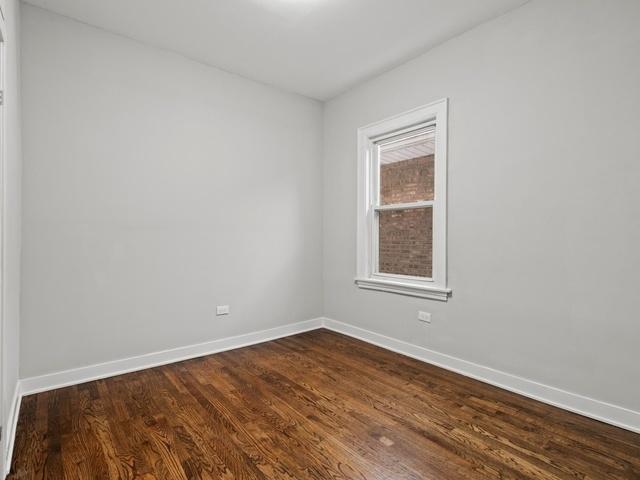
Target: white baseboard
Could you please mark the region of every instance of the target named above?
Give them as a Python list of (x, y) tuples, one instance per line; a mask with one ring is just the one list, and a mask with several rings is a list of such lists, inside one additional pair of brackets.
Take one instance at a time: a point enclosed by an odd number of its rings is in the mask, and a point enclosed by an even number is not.
[(15, 387), (8, 416), (5, 447), (7, 449), (3, 452), (4, 458), (4, 473), (2, 478), (6, 477), (10, 471), (14, 445), (19, 413), (20, 405), (22, 397), (20, 380), (18, 381)]
[(350, 336), (381, 347), (443, 368), (545, 403), (631, 431), (640, 433), (640, 412), (635, 411), (546, 385), (524, 378), (444, 354), (331, 319), (325, 318), (323, 323), (325, 328)]
[(87, 366), (33, 377), (21, 379), (21, 391), (23, 396), (54, 389), (141, 370), (233, 349), (239, 348), (276, 339), (323, 327), (323, 318), (308, 320), (264, 330), (187, 346)]

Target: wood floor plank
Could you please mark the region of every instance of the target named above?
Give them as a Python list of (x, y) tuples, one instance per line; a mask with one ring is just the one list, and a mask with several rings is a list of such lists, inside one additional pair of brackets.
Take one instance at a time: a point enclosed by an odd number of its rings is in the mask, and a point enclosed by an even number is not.
[[(350, 448), (343, 444), (337, 445), (339, 424), (335, 423), (331, 430), (325, 430), (319, 425), (310, 426), (309, 411), (314, 414), (318, 413), (319, 398), (314, 396), (303, 388), (285, 381), (279, 381), (272, 375), (270, 379), (264, 376), (265, 371), (244, 362), (237, 363), (230, 359), (222, 359), (227, 363), (231, 364), (233, 375), (239, 383), (244, 381), (259, 393), (259, 397), (268, 399), (270, 409), (278, 415), (280, 425), (279, 429), (284, 436), (296, 442), (291, 446), (303, 453), (303, 458), (323, 466), (325, 470), (321, 478), (366, 478), (361, 470), (366, 469), (370, 470), (374, 466), (381, 468), (380, 465), (362, 463)], [(342, 457), (349, 457), (353, 460), (347, 465), (336, 462), (330, 451), (338, 447), (342, 452)], [(267, 426), (268, 431), (274, 432), (273, 427)], [(253, 397), (249, 394), (246, 398)]]
[[(415, 478), (417, 473), (410, 468), (410, 461), (423, 456), (421, 451), (416, 457), (404, 456), (402, 463), (388, 458), (392, 454), (391, 449), (386, 448), (379, 442), (362, 443), (361, 438), (370, 435), (371, 426), (382, 420), (389, 421), (389, 419), (377, 418), (378, 422), (372, 422), (371, 417), (377, 416), (376, 410), (363, 392), (353, 388), (353, 385), (348, 386), (346, 395), (328, 397), (329, 392), (343, 392), (343, 388), (334, 382), (324, 389), (313, 388), (301, 381), (300, 384), (290, 380), (296, 369), (296, 364), (288, 364), (280, 357), (280, 368), (285, 367), (282, 374), (266, 368), (262, 368), (251, 360), (245, 363), (258, 378), (266, 379), (268, 383), (273, 385), (273, 395), (282, 397), (291, 403), (295, 411), (309, 410), (315, 419), (323, 418), (326, 429), (319, 425), (315, 429), (326, 432), (344, 453), (358, 451), (359, 456), (371, 460), (368, 464), (386, 468), (391, 478)], [(455, 473), (455, 461), (449, 459), (448, 472)], [(313, 368), (306, 367), (304, 376), (311, 378)], [(429, 473), (436, 474), (435, 470), (426, 472), (424, 464), (422, 469), (418, 470), (421, 474)], [(312, 382), (317, 386), (323, 385), (319, 378)], [(313, 398), (308, 399), (308, 391), (315, 391)], [(258, 350), (257, 355), (264, 361), (265, 355)], [(244, 352), (239, 352), (235, 357), (239, 357)], [(342, 396), (347, 401), (340, 401)], [(237, 364), (234, 369), (240, 369)], [(364, 415), (365, 411), (369, 416)]]
[(10, 479), (227, 480), (253, 479), (300, 480), (383, 480), (545, 479), (640, 480), (640, 436), (512, 393), (327, 330), (318, 330), (240, 349), (25, 397), (21, 407)]
[[(422, 423), (411, 420), (412, 413), (407, 404), (412, 400), (405, 396), (398, 397), (396, 390), (370, 376), (363, 369), (358, 371), (346, 372), (338, 378), (349, 379), (347, 386), (335, 383), (327, 387), (328, 390), (338, 392), (343, 396), (352, 399), (351, 405), (344, 406), (351, 416), (361, 418), (364, 424), (371, 425), (384, 426), (389, 433), (386, 437), (394, 438), (396, 446), (403, 446), (405, 452), (401, 457), (405, 465), (413, 463), (420, 473), (427, 473), (437, 478), (460, 478), (457, 472), (463, 462), (467, 470), (482, 471), (490, 478), (498, 476), (502, 478), (517, 478), (517, 473), (504, 466), (493, 468), (487, 456), (478, 456), (473, 450), (461, 449), (459, 444), (453, 443), (452, 428), (445, 423), (449, 419), (425, 416), (427, 421)], [(438, 450), (437, 460), (430, 462), (429, 457), (423, 456), (423, 449), (426, 445), (430, 451)], [(333, 359), (332, 364), (340, 370), (346, 367)], [(402, 405), (402, 412), (395, 412), (395, 405)], [(429, 404), (421, 404), (420, 409), (430, 409)], [(448, 464), (445, 471), (440, 470), (444, 461)], [(430, 424), (432, 428), (426, 430), (422, 427), (426, 424)], [(312, 352), (316, 358), (324, 352)], [(385, 411), (388, 415), (380, 416), (379, 411)]]
[[(413, 381), (403, 382), (402, 372), (379, 378), (377, 369), (366, 362), (353, 378), (350, 388), (377, 404), (377, 408), (384, 409), (389, 418), (395, 418), (399, 424), (405, 424), (414, 431), (421, 431), (420, 425), (430, 425), (430, 432), (440, 435), (437, 443), (457, 452), (461, 456), (483, 468), (487, 465), (487, 458), (496, 460), (497, 464), (512, 465), (515, 477), (524, 474), (535, 475), (539, 468), (536, 463), (544, 462), (544, 457), (536, 458), (527, 447), (517, 448), (514, 442), (519, 442), (518, 436), (512, 439), (506, 438), (498, 432), (493, 432), (475, 425), (473, 418), (461, 411), (459, 403), (448, 402), (446, 397), (433, 398), (433, 391), (427, 393), (416, 388)], [(340, 360), (334, 352), (331, 357), (335, 363), (341, 362), (342, 367), (346, 368), (353, 354), (346, 355)], [(557, 468), (547, 462), (547, 476)], [(326, 355), (324, 349), (314, 351), (314, 357)], [(474, 455), (483, 447), (488, 449), (488, 454)], [(369, 392), (384, 393), (382, 398), (372, 397)], [(460, 445), (475, 445), (477, 448), (465, 448), (460, 452)], [(556, 478), (567, 478), (559, 471), (555, 471)], [(505, 468), (500, 468), (500, 474), (503, 478), (506, 473)], [(395, 405), (402, 405), (402, 410), (397, 413)], [(479, 436), (486, 437), (479, 440)]]

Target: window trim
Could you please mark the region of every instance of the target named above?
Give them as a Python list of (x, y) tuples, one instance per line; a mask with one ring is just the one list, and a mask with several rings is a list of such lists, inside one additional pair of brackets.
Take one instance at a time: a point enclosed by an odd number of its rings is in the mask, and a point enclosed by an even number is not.
[[(357, 266), (356, 285), (361, 288), (383, 291), (438, 300), (447, 301), (452, 291), (447, 285), (447, 129), (448, 98), (440, 100), (368, 125), (358, 129), (358, 191)], [(406, 204), (379, 205), (379, 172), (377, 154), (380, 140), (431, 127), (435, 125), (434, 180), (434, 201), (423, 201)], [(432, 266), (432, 278), (427, 278), (377, 272), (377, 211), (396, 210), (407, 208), (432, 208), (433, 223)]]

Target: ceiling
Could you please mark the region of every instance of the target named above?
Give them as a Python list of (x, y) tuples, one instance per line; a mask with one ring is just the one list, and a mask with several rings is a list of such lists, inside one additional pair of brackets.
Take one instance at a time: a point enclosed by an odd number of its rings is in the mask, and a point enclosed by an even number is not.
[(444, 41), (500, 14), (524, 4), (526, 0), (181, 0), (27, 0), (29, 3), (152, 45), (173, 51), (195, 60), (283, 89), (321, 100), (326, 100), (361, 82), (408, 60)]
[(432, 135), (427, 138), (422, 138), (418, 141), (392, 148), (383, 150), (381, 153), (379, 161), (382, 165), (390, 164), (413, 159), (434, 155), (435, 149), (435, 139)]

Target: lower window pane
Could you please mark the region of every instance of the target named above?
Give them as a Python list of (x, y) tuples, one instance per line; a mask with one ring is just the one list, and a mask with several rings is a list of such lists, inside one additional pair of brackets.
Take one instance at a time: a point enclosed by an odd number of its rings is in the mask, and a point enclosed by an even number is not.
[(431, 207), (400, 210), (388, 210), (379, 212), (379, 256), (378, 269), (380, 273), (385, 273), (424, 277), (432, 277), (432, 230), (433, 226), (432, 209)]

